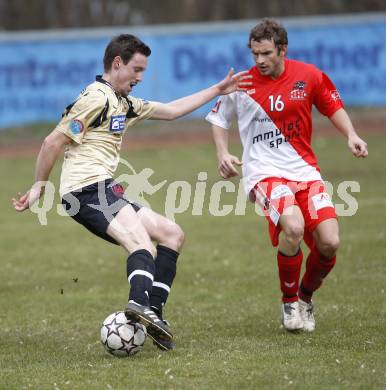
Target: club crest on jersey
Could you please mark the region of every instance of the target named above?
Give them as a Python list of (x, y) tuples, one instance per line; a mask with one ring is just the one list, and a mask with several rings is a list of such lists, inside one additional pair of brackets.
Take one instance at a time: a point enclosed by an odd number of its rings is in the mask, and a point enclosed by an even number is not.
[(296, 81), (291, 92), (290, 93), (290, 100), (305, 100), (307, 95), (306, 91), (305, 90), (306, 82), (302, 81)]
[(124, 130), (125, 128), (126, 115), (117, 115), (111, 117), (110, 127), (110, 131), (115, 132), (119, 132)]
[(82, 122), (80, 120), (76, 119), (75, 119), (71, 121), (69, 125), (71, 132), (75, 135), (79, 134), (83, 131), (84, 127)]

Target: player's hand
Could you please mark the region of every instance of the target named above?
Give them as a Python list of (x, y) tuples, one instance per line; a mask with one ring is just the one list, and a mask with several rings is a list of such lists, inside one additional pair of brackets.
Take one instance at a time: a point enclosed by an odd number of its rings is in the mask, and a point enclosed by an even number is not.
[(242, 162), (237, 157), (230, 154), (226, 154), (219, 159), (219, 167), (218, 165), (219, 174), (225, 179), (232, 178), (230, 177), (238, 176), (239, 174), (238, 169), (237, 171), (236, 166), (241, 166)]
[(368, 152), (367, 143), (360, 138), (359, 136), (355, 135), (348, 139), (348, 146), (354, 156), (363, 158), (367, 156)]
[(27, 209), (33, 204), (40, 198), (42, 192), (41, 188), (37, 188), (33, 187), (31, 189), (24, 194), (18, 193), (16, 198), (12, 198), (12, 202), (13, 206), (16, 211), (21, 212)]
[(231, 68), (226, 77), (220, 82), (216, 85), (219, 89), (219, 95), (225, 95), (237, 91), (245, 91), (248, 87), (252, 85), (252, 80), (251, 82), (252, 75), (248, 74), (248, 71), (244, 71), (237, 73)]

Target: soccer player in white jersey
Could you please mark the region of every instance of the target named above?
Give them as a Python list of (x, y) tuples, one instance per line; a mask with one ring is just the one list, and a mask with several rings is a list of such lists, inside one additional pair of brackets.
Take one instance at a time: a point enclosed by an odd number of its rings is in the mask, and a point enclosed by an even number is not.
[(75, 220), (100, 237), (123, 247), (129, 254), (127, 261), (127, 276), (130, 284), (129, 303), (125, 310), (127, 318), (142, 322), (158, 347), (165, 350), (174, 348), (170, 327), (162, 317), (162, 309), (168, 297), (176, 272), (176, 262), (184, 240), (184, 233), (178, 225), (149, 209), (129, 201), (123, 195), (124, 191), (121, 185), (112, 179), (118, 164), (122, 138), (127, 128), (144, 119), (172, 120), (192, 111), (219, 95), (230, 93), (243, 88), (248, 83), (243, 72), (235, 75), (232, 69), (221, 82), (191, 95), (166, 104), (141, 100), (128, 95), (142, 79), (151, 51), (147, 45), (133, 35), (123, 34), (112, 39), (106, 48), (104, 56), (104, 74), (82, 91), (74, 103), (67, 107), (59, 124), (44, 140), (36, 164), (35, 182), (29, 191), (12, 200), (16, 211), (25, 211), (42, 196), (45, 184), (56, 161), (65, 148), (65, 153), (61, 176), (60, 193), (65, 209)]
[[(237, 166), (242, 165), (242, 169), (246, 193), (252, 201), (260, 204), (268, 221), (272, 246), (278, 246), (277, 259), (282, 297), (282, 315), (284, 327), (290, 331), (302, 329), (312, 332), (315, 328), (315, 321), (312, 297), (336, 262), (336, 254), (339, 244), (339, 233), (335, 210), (322, 180), (316, 158), (311, 146), (312, 126), (312, 105), (317, 107), (347, 139), (349, 150), (357, 157), (366, 157), (368, 153), (366, 144), (356, 133), (335, 87), (326, 74), (312, 65), (286, 58), (288, 41), (286, 29), (277, 20), (265, 19), (250, 31), (249, 46), (256, 64), (248, 71), (252, 78), (252, 86), (245, 92), (236, 92), (219, 98), (213, 109), (206, 118), (212, 124), (219, 165), (219, 173), (224, 178), (229, 178), (238, 174)], [(242, 164), (239, 158), (229, 153), (227, 131), (236, 116), (238, 121), (238, 126), (243, 147)], [(306, 270), (299, 287), (299, 282), (303, 255), (300, 244), (303, 238), (310, 250), (306, 264)]]

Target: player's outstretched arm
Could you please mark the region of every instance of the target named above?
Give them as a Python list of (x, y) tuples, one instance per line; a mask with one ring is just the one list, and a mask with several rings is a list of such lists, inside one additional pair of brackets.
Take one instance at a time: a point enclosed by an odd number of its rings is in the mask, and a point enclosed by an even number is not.
[(164, 103), (156, 103), (156, 107), (150, 119), (173, 120), (189, 113), (195, 110), (219, 95), (225, 95), (237, 91), (246, 90), (251, 83), (249, 79), (251, 78), (247, 71), (241, 72), (235, 74), (233, 69), (231, 69), (226, 77), (218, 83), (206, 89), (200, 91), (196, 93), (171, 102), (163, 104)]
[(367, 143), (360, 138), (356, 132), (348, 115), (346, 111), (342, 107), (329, 118), (333, 124), (341, 133), (347, 137), (348, 142), (348, 146), (354, 156), (365, 158), (368, 154)]
[(12, 198), (12, 203), (15, 210), (21, 212), (27, 209), (40, 198), (44, 191), (44, 184), (48, 179), (51, 171), (58, 157), (63, 150), (64, 145), (70, 143), (71, 139), (57, 130), (53, 130), (44, 140), (37, 158), (35, 173), (35, 184), (24, 194), (18, 193), (16, 198)]
[(241, 166), (242, 162), (235, 156), (230, 154), (228, 150), (228, 131), (216, 125), (212, 125), (212, 131), (218, 159), (218, 169), (220, 176), (226, 179), (239, 175), (239, 173), (235, 166)]

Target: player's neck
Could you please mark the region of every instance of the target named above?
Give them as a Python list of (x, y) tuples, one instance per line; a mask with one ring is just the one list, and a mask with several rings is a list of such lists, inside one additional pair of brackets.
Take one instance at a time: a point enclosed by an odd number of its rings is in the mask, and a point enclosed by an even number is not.
[(279, 62), (277, 67), (273, 73), (271, 74), (271, 78), (273, 79), (277, 79), (284, 73), (285, 69), (285, 63), (284, 58), (283, 60)]
[(102, 78), (103, 80), (109, 84), (116, 93), (118, 93), (117, 90), (117, 89), (114, 84), (114, 80), (113, 79), (109, 73), (103, 73)]

